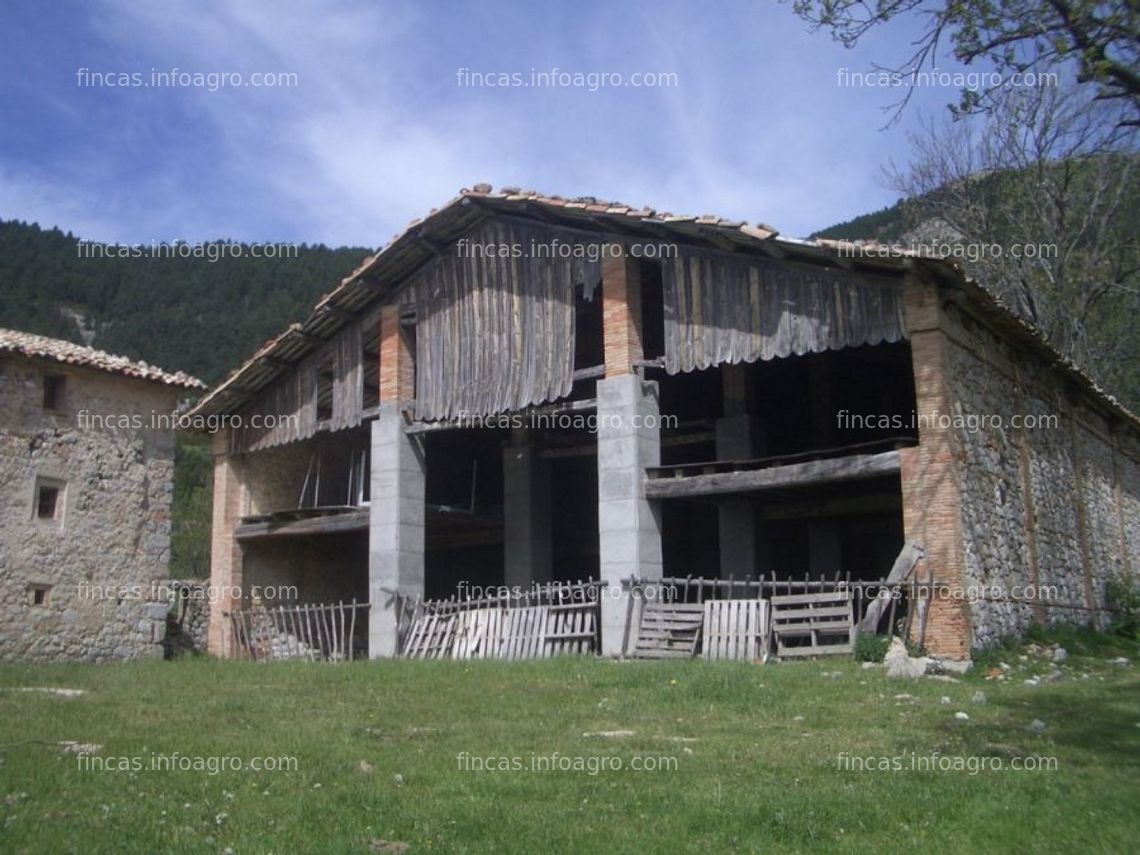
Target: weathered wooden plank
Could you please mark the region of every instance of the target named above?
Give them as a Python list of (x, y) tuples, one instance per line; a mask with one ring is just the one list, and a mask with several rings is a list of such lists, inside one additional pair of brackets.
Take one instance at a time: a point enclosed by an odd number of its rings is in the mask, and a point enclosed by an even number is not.
[(923, 557), (924, 551), (921, 546), (913, 543), (906, 543), (900, 551), (885, 582), (883, 595), (878, 596), (867, 608), (860, 624), (860, 629), (865, 632), (876, 632), (881, 618), (892, 595), (891, 589), (895, 586), (899, 585), (908, 578), (919, 560)]
[(845, 603), (841, 606), (822, 605), (818, 607), (810, 607), (794, 609), (781, 608), (780, 615), (781, 620), (789, 620), (803, 618), (819, 619), (832, 618), (849, 618), (851, 614), (851, 606)]
[(876, 454), (851, 456), (770, 467), (765, 469), (698, 475), (677, 479), (647, 479), (643, 485), (647, 498), (658, 499), (701, 496), (779, 489), (795, 486), (808, 486), (852, 480), (900, 472), (899, 452), (893, 450)]

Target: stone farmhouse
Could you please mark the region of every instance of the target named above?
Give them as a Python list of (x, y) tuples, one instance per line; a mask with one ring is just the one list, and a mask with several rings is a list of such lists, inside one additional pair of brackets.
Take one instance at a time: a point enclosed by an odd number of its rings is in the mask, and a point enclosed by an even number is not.
[(879, 247), (784, 238), (772, 228), (709, 216), (681, 216), (614, 203), (477, 185), (410, 226), (319, 301), (311, 315), (267, 343), (198, 404), (193, 414), (230, 421), (216, 436), (211, 585), (233, 595), (211, 614), (210, 650), (236, 656), (243, 642), (226, 618), (257, 604), (252, 588), (291, 590), (296, 604), (371, 603), (369, 617), (347, 630), (352, 649), (376, 658), (402, 652), (402, 607), (494, 589), (593, 579), (600, 585), (598, 651), (618, 655), (628, 641), (630, 579), (732, 578), (882, 580), (906, 543), (919, 550), (914, 576), (923, 581), (922, 640), (928, 650), (952, 659), (1037, 621), (1102, 621), (1108, 578), (1136, 572), (1140, 539), (1140, 422), (951, 263)]
[(169, 601), (153, 583), (167, 577), (175, 431), (172, 417), (181, 395), (205, 388), (197, 379), (64, 341), (0, 329), (0, 516), (0, 660), (109, 660), (161, 655)]

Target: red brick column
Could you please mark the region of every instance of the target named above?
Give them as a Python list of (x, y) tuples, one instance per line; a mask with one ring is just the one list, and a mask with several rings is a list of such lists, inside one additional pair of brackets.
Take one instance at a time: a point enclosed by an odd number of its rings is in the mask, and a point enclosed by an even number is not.
[(395, 403), (401, 406), (414, 397), (414, 353), (412, 347), (412, 334), (401, 327), (399, 306), (395, 304), (382, 306), (380, 322), (379, 401), (383, 403)]
[(229, 453), (229, 431), (222, 431), (213, 436), (214, 467), (212, 528), (211, 539), (211, 591), (209, 624), (207, 644), (209, 653), (226, 658), (235, 656), (235, 644), (228, 619), (222, 615), (241, 608), (240, 592), (243, 584), (243, 561), (241, 548), (235, 537), (235, 530), (242, 515), (245, 511), (246, 493), (241, 461)]
[[(639, 262), (625, 255), (623, 250), (616, 245), (608, 245), (602, 264), (603, 325), (606, 377), (612, 377), (632, 373), (634, 361), (643, 358), (641, 330), (641, 272)], [(619, 256), (613, 257), (610, 252), (621, 252)]]
[[(956, 658), (968, 657), (971, 644), (971, 625), (966, 600), (952, 595), (964, 587), (964, 533), (962, 523), (959, 461), (952, 428), (925, 427), (920, 430), (920, 445), (900, 451), (905, 540), (923, 545), (926, 556), (915, 571), (924, 582), (931, 571), (938, 586), (930, 602), (926, 625), (925, 646), (929, 652)], [(947, 340), (942, 328), (942, 313), (937, 286), (908, 277), (905, 298), (905, 321), (912, 353), (917, 415), (936, 422), (935, 415), (953, 413), (952, 399), (947, 383)]]

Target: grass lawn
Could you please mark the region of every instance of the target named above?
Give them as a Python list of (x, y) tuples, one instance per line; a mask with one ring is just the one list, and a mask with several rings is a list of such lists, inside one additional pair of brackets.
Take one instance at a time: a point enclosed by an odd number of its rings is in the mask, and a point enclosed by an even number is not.
[[(1065, 642), (1072, 654), (1058, 680), (1027, 687), (1023, 679), (1053, 666), (1003, 650), (959, 682), (886, 680), (881, 668), (866, 670), (850, 659), (772, 665), (621, 663), (570, 658), (532, 663), (387, 661), (337, 665), (228, 663), (204, 659), (105, 666), (0, 666), (0, 853), (515, 852), (519, 853), (826, 852), (1140, 852), (1140, 682), (1137, 644), (1072, 635)], [(222, 758), (295, 758), (295, 770), (216, 769)], [(902, 766), (897, 772), (843, 765), (842, 755)], [(15, 690), (29, 686), (84, 689), (78, 697)], [(985, 680), (983, 673), (1001, 659), (1012, 667), (1006, 680)], [(59, 742), (97, 743), (98, 753), (79, 758)], [(153, 769), (148, 766), (176, 753), (190, 769)], [(936, 751), (948, 768), (912, 771), (909, 764), (930, 761)], [(1007, 767), (1024, 759), (1057, 767), (1015, 772)], [(1121, 654), (1133, 660), (1127, 667), (1109, 661)], [(1043, 733), (1028, 728), (1036, 718), (1046, 723)]]

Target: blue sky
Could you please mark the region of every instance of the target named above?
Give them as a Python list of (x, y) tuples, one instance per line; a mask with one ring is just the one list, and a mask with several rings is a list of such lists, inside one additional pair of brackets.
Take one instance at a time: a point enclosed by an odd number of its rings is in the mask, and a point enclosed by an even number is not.
[[(756, 0), (721, 2), (315, 2), (216, 0), (185, 2), (54, 2), (6, 0), (0, 39), (0, 217), (56, 225), (88, 239), (132, 243), (220, 238), (382, 246), (411, 219), (450, 199), (459, 188), (482, 181), (568, 195), (589, 195), (691, 214), (713, 213), (772, 224), (793, 237), (889, 204), (898, 196), (883, 186), (880, 169), (887, 160), (907, 161), (906, 131), (956, 97), (954, 88), (921, 88), (898, 126), (880, 131), (897, 90), (838, 86), (838, 68), (862, 71), (906, 57), (913, 31), (899, 21), (850, 52), (796, 18), (787, 4)], [(675, 74), (676, 86), (654, 88), (492, 88), (458, 85), (461, 68), (480, 73), (542, 71)], [(295, 87), (130, 87), (80, 85), (80, 71), (149, 74), (176, 68), (189, 73), (296, 74)]]

